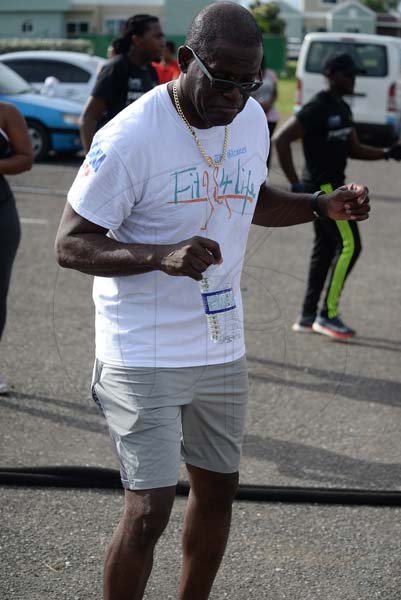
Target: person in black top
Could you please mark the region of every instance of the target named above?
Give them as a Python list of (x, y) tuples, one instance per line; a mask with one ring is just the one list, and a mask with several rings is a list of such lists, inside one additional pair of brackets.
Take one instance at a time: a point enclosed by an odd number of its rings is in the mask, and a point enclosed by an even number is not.
[[(34, 156), (25, 120), (17, 108), (8, 103), (0, 102), (0, 340), (6, 323), (7, 299), (13, 263), (15, 258), (20, 239), (20, 224), (13, 194), (5, 176), (21, 173), (30, 169), (32, 165)], [(9, 392), (9, 387), (0, 374), (0, 395)]]
[[(358, 69), (351, 56), (345, 53), (338, 53), (328, 57), (323, 66), (323, 72), (328, 82), (328, 89), (319, 93), (280, 129), (274, 137), (280, 164), (289, 181), (293, 192), (314, 192), (318, 190), (327, 193), (345, 184), (345, 171), (348, 157), (365, 160), (393, 159), (401, 161), (401, 145), (395, 143), (389, 150), (362, 145), (359, 141), (354, 127), (351, 110), (342, 97), (353, 93)], [(317, 216), (314, 225), (315, 238), (310, 264), (307, 288), (300, 317), (293, 325), (293, 330), (299, 332), (316, 332), (338, 339), (347, 339), (355, 335), (355, 331), (343, 323), (338, 314), (340, 296), (346, 280), (362, 250), (357, 223), (352, 221), (342, 223)], [(305, 164), (301, 182), (296, 174), (292, 158), (291, 143), (302, 137)], [(325, 297), (319, 312), (317, 306), (326, 283)]]
[(158, 84), (157, 74), (150, 62), (160, 59), (164, 48), (164, 36), (157, 17), (146, 15), (135, 15), (127, 20), (122, 37), (115, 44), (117, 54), (102, 68), (98, 75), (92, 93), (87, 102), (81, 117), (80, 131), (82, 143), (86, 152), (88, 152), (94, 135), (97, 130), (125, 107)]

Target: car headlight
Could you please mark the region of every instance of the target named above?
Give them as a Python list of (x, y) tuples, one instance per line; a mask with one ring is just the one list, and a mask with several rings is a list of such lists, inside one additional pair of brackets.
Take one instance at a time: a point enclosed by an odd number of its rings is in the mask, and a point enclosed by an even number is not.
[(63, 114), (62, 117), (63, 121), (67, 124), (72, 125), (79, 125), (79, 115), (71, 114)]

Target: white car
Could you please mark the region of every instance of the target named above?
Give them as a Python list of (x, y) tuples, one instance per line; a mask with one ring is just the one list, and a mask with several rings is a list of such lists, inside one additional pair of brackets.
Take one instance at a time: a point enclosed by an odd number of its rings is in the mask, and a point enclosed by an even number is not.
[(97, 73), (106, 60), (98, 56), (93, 56), (83, 53), (63, 51), (18, 51), (0, 55), (0, 61), (15, 71), (33, 87), (43, 94), (70, 99), (81, 103), (85, 103), (93, 88)]

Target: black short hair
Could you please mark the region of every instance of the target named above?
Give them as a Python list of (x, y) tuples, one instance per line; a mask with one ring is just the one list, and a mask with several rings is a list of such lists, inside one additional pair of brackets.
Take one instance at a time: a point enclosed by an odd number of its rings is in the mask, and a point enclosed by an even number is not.
[(136, 35), (143, 36), (153, 23), (158, 23), (159, 19), (155, 16), (147, 14), (137, 14), (127, 19), (123, 29), (123, 38), (126, 35)]
[(119, 48), (119, 53), (127, 53), (131, 44), (131, 39), (133, 35), (143, 36), (153, 23), (158, 23), (159, 19), (154, 16), (146, 14), (136, 14), (126, 20), (122, 32), (122, 36), (118, 38)]
[(263, 44), (262, 34), (253, 16), (249, 10), (233, 2), (220, 2), (215, 4), (209, 5), (200, 12), (193, 20), (187, 33), (186, 44), (202, 56), (206, 56), (211, 45), (215, 42), (222, 39), (240, 47), (255, 47)]
[(350, 54), (343, 52), (338, 52), (330, 55), (325, 58), (322, 68), (322, 73), (327, 76), (329, 76), (337, 72), (344, 73), (353, 73), (356, 75), (359, 71), (358, 67)]

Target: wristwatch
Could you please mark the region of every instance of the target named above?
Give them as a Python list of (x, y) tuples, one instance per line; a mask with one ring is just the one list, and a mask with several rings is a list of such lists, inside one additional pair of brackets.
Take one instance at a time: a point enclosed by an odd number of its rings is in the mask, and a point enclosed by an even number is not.
[(318, 200), (319, 196), (320, 196), (326, 193), (322, 190), (318, 190), (311, 196), (310, 205), (310, 207), (315, 218), (318, 218), (323, 217), (320, 210)]

